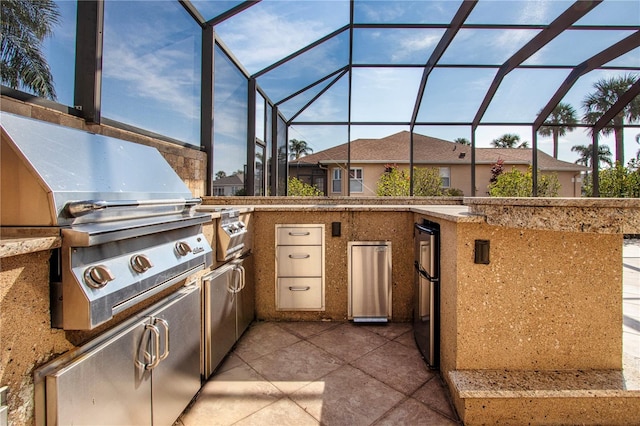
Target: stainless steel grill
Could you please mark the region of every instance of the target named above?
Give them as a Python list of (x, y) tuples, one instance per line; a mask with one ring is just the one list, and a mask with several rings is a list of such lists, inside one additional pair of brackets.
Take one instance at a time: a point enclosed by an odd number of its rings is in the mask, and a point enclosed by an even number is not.
[(200, 203), (155, 148), (3, 113), (0, 121), (2, 129), (1, 162), (2, 194), (2, 226), (27, 227), (57, 227), (62, 237), (61, 262), (62, 279), (61, 302), (52, 304), (52, 325), (75, 330), (90, 330), (109, 320), (116, 314), (143, 301), (213, 263), (211, 247), (202, 232), (202, 224), (212, 220), (209, 214), (196, 212), (195, 207)]

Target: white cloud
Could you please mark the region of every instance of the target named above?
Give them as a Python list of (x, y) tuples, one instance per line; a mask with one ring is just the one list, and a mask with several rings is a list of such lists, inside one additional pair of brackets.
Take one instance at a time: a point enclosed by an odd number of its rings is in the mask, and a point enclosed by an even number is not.
[[(248, 70), (253, 73), (289, 55), (339, 28), (339, 26), (331, 26), (325, 21), (314, 15), (296, 19), (286, 8), (292, 4), (287, 2), (272, 2), (254, 6), (236, 17), (219, 25), (216, 30), (224, 42)], [(334, 8), (336, 3), (330, 3)]]

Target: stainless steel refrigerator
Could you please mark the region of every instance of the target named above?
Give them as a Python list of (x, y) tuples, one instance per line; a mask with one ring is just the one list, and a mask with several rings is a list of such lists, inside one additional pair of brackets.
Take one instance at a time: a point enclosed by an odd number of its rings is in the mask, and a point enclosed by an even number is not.
[(414, 286), (414, 335), (417, 345), (430, 368), (439, 368), (440, 325), (440, 232), (438, 224), (425, 220), (421, 223), (416, 223), (414, 227), (414, 257), (415, 261)]
[(391, 320), (392, 314), (392, 274), (391, 241), (355, 241), (348, 243), (348, 272), (349, 276), (348, 285), (348, 319), (358, 322), (386, 322)]

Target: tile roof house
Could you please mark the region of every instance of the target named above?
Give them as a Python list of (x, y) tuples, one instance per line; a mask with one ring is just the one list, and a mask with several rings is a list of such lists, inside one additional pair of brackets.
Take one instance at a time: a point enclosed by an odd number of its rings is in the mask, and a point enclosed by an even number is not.
[[(358, 139), (350, 143), (351, 170), (349, 182), (351, 195), (364, 196), (375, 196), (378, 178), (385, 172), (385, 165), (395, 165), (402, 169), (408, 169), (410, 161), (410, 132), (404, 131), (379, 139)], [(444, 187), (461, 189), (466, 197), (471, 195), (471, 148), (472, 147), (414, 133), (414, 148), (413, 159), (415, 167), (439, 167)], [(315, 185), (329, 196), (347, 195), (347, 174), (348, 143), (334, 147), (305, 156), (289, 163), (289, 176), (298, 178), (304, 182)], [(509, 172), (513, 166), (522, 171), (526, 171), (532, 162), (532, 148), (476, 148), (476, 196), (486, 196), (491, 175), (490, 168), (501, 158), (504, 162), (504, 170)], [(561, 185), (559, 197), (581, 197), (581, 173), (589, 169), (583, 166), (555, 159), (538, 149), (538, 169), (543, 174), (556, 174)]]
[(229, 196), (240, 195), (244, 190), (244, 172), (235, 174), (214, 180), (212, 185), (213, 191), (213, 195), (218, 196)]

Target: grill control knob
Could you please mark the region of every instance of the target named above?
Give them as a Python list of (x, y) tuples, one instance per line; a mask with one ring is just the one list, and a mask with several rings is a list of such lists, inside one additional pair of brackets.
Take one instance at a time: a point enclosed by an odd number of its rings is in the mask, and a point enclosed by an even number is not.
[(95, 265), (97, 266), (92, 266), (86, 269), (84, 273), (84, 279), (86, 284), (93, 288), (99, 289), (103, 287), (110, 281), (114, 280), (115, 278), (111, 272), (106, 266), (102, 265)]
[(175, 246), (176, 252), (181, 256), (185, 256), (191, 252), (192, 252), (192, 249), (188, 243), (184, 241), (180, 241), (175, 244)]
[(142, 273), (148, 270), (153, 267), (153, 264), (147, 256), (143, 254), (138, 254), (131, 257), (130, 262), (131, 267), (138, 273)]

